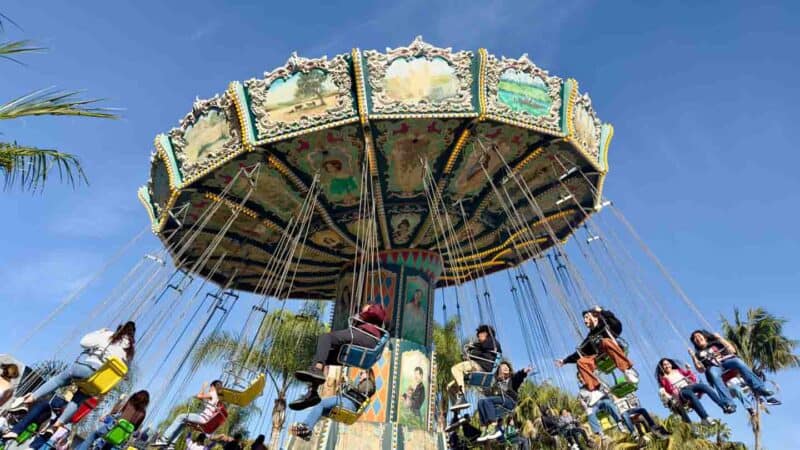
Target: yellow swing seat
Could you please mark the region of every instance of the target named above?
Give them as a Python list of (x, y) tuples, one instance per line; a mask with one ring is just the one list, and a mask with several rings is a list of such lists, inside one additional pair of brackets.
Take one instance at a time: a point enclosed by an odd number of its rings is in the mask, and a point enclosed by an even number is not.
[(338, 405), (331, 410), (328, 416), (330, 420), (348, 425), (351, 425), (357, 421), (369, 405), (371, 401), (367, 400), (359, 406), (358, 410), (354, 412)]
[(112, 389), (127, 375), (128, 369), (127, 365), (118, 357), (112, 356), (105, 361), (103, 365), (88, 378), (82, 381), (76, 382), (78, 389), (82, 392), (90, 396), (98, 396), (106, 394)]
[(252, 403), (255, 399), (261, 395), (265, 387), (266, 381), (265, 374), (261, 373), (256, 378), (245, 390), (241, 391), (228, 388), (222, 388), (219, 393), (220, 399), (227, 403), (245, 407)]

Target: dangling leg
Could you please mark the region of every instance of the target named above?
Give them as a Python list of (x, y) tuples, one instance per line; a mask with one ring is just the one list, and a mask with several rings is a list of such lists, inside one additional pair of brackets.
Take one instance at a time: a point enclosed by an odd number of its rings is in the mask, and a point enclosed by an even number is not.
[(634, 369), (633, 371), (633, 364), (628, 358), (624, 351), (614, 339), (609, 338), (605, 338), (600, 341), (599, 346), (602, 352), (610, 357), (618, 369), (622, 370), (627, 380), (631, 383), (637, 384), (639, 382), (638, 375)]
[(595, 374), (596, 367), (595, 356), (584, 356), (579, 358), (576, 364), (577, 365), (578, 375), (583, 383), (589, 391), (594, 391), (598, 389), (600, 385), (600, 381)]
[(775, 393), (766, 388), (762, 380), (756, 376), (750, 368), (739, 358), (735, 357), (736, 358), (730, 358), (722, 362), (722, 370), (737, 370), (744, 381), (756, 394), (766, 397), (772, 397)]
[(697, 396), (690, 387), (686, 387), (680, 391), (680, 395), (681, 399), (690, 403), (692, 407), (701, 419), (701, 423), (708, 425), (713, 424), (713, 420), (709, 418), (709, 417), (702, 403)]

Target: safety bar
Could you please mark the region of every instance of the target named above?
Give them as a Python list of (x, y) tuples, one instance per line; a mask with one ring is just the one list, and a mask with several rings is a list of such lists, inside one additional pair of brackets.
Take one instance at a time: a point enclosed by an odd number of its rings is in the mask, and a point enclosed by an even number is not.
[(472, 342), (464, 345), (463, 350), (463, 355), (467, 357), (468, 359), (473, 360), (477, 360), (489, 362), (493, 364), (497, 363), (497, 357), (502, 354), (495, 350), (490, 350), (487, 352), (494, 354), (494, 358), (492, 359), (472, 355), (469, 350), (472, 346)]

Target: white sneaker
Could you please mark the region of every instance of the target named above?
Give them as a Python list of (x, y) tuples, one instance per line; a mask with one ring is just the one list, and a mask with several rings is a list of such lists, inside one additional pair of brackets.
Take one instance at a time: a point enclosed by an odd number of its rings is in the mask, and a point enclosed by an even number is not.
[(580, 450), (580, 448), (578, 444), (574, 443), (570, 446), (570, 450)]
[(163, 439), (159, 438), (155, 440), (150, 446), (155, 447), (168, 447), (169, 445), (170, 444)]
[(702, 418), (701, 422), (703, 425), (710, 426), (714, 426), (718, 423), (717, 419), (711, 418), (712, 417), (707, 417), (703, 419)]
[(631, 383), (636, 384), (639, 382), (639, 376), (635, 369), (631, 368), (626, 370), (623, 373), (626, 380)]

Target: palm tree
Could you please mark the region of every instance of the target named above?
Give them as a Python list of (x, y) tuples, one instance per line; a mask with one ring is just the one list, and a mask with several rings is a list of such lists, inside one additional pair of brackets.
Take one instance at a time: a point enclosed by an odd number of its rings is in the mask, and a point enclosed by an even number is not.
[(462, 361), (462, 347), (457, 334), (457, 329), (459, 325), (459, 321), (457, 317), (453, 317), (442, 326), (435, 322), (433, 332), (436, 366), (441, 369), (437, 370), (436, 383), (436, 391), (439, 396), (439, 410), (438, 421), (441, 430), (446, 426), (446, 413), (449, 407), (449, 399), (446, 391), (446, 387), (453, 379), (449, 368)]
[[(282, 310), (268, 313), (260, 326), (255, 338), (241, 337), (228, 333), (218, 333), (203, 340), (194, 351), (192, 357), (196, 364), (210, 364), (227, 362), (243, 352), (237, 363), (241, 368), (250, 371), (266, 371), (276, 393), (272, 411), (272, 427), (270, 441), (270, 448), (279, 448), (280, 436), (285, 422), (286, 394), (295, 381), (293, 373), (311, 365), (318, 336), (327, 330), (319, 320), (319, 313), (307, 312), (296, 314)], [(242, 352), (242, 342), (253, 343), (249, 350)]]
[[(42, 188), (52, 170), (56, 168), (60, 181), (65, 181), (74, 186), (87, 180), (79, 159), (74, 155), (53, 149), (41, 148), (12, 141), (0, 141), (0, 171), (3, 175), (6, 189), (18, 182), (23, 190), (35, 191)], [(0, 120), (9, 120), (31, 116), (76, 116), (106, 118), (117, 118), (109, 109), (96, 106), (100, 99), (81, 100), (79, 91), (65, 91), (48, 88), (28, 93), (0, 105)], [(29, 40), (0, 41), (0, 59), (19, 63), (17, 56), (42, 50), (43, 48), (34, 46)], [(11, 23), (8, 18), (0, 14), (0, 32), (4, 32), (3, 19)]]
[[(723, 334), (736, 348), (739, 357), (757, 373), (765, 372), (774, 373), (785, 369), (800, 367), (800, 357), (795, 352), (800, 342), (786, 337), (783, 333), (783, 328), (787, 320), (773, 315), (761, 308), (748, 309), (746, 322), (741, 319), (739, 309), (734, 309), (734, 319), (732, 323), (725, 318), (721, 317)], [(750, 420), (751, 426), (754, 436), (754, 449), (759, 450), (761, 443), (761, 428), (760, 415), (762, 408), (767, 412), (763, 405), (758, 404)]]

